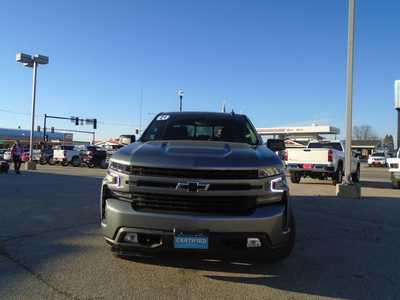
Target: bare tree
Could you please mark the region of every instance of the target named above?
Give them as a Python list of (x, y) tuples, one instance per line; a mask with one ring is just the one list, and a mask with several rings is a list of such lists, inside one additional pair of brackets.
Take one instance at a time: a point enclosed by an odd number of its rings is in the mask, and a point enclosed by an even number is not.
[(362, 125), (358, 126), (354, 126), (353, 129), (353, 139), (356, 140), (380, 140), (379, 136), (377, 134), (373, 128), (369, 125)]

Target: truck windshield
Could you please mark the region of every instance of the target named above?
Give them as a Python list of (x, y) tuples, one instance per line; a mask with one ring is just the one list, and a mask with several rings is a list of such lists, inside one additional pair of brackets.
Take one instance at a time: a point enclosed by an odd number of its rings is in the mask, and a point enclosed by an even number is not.
[(382, 153), (378, 152), (380, 153), (374, 153), (373, 152), (372, 157), (385, 157), (385, 155), (386, 154)]
[(343, 151), (342, 147), (340, 143), (333, 142), (329, 142), (325, 143), (321, 142), (322, 143), (310, 143), (308, 146), (308, 148), (319, 148), (334, 149), (339, 151)]
[(189, 114), (167, 114), (157, 116), (145, 131), (141, 139), (142, 142), (157, 140), (195, 140), (218, 141), (244, 143), (254, 145), (258, 144), (258, 140), (257, 135), (253, 127), (246, 117), (241, 115), (215, 114), (211, 115), (203, 114)]

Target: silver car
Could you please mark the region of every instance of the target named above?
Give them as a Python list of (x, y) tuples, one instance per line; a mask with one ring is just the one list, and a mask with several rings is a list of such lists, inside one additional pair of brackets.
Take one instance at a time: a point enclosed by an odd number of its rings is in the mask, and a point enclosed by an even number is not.
[(122, 256), (137, 252), (160, 252), (164, 251), (209, 253), (236, 254), (243, 254), (264, 259), (283, 259), (290, 254), (294, 246), (296, 232), (294, 219), (289, 199), (289, 192), (282, 162), (273, 151), (280, 151), (285, 147), (282, 140), (269, 140), (265, 146), (247, 116), (236, 114), (192, 112), (175, 112), (158, 114), (145, 131), (139, 140), (119, 150), (112, 156), (107, 174), (103, 181), (101, 193), (101, 225), (105, 239), (115, 253)]

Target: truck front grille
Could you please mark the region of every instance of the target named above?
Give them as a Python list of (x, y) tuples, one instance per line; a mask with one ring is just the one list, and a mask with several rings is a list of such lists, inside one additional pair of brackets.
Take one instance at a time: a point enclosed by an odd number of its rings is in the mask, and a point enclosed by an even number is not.
[(132, 207), (136, 210), (169, 211), (201, 213), (220, 215), (243, 215), (250, 214), (255, 210), (256, 204), (256, 197), (221, 197), (199, 196), (183, 196), (142, 193), (133, 193), (129, 199), (132, 203)]
[(233, 170), (223, 170), (219, 169), (215, 170), (187, 169), (173, 169), (145, 167), (125, 165), (114, 162), (112, 162), (109, 168), (119, 171), (132, 175), (143, 176), (165, 177), (180, 178), (203, 179), (258, 179), (258, 169)]

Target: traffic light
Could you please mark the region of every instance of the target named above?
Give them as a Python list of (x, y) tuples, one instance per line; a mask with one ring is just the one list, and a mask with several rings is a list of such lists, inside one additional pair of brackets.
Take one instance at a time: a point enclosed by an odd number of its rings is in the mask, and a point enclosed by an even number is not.
[(55, 131), (54, 127), (51, 127), (51, 133), (54, 133), (54, 129)]
[(97, 119), (93, 119), (93, 129), (97, 129)]
[(75, 125), (78, 126), (79, 124), (79, 117), (76, 117), (75, 120)]
[(39, 126), (37, 126), (37, 131), (40, 132), (41, 131), (41, 127)]

